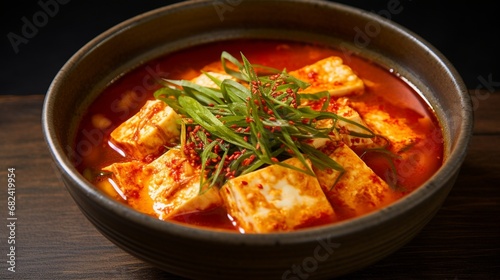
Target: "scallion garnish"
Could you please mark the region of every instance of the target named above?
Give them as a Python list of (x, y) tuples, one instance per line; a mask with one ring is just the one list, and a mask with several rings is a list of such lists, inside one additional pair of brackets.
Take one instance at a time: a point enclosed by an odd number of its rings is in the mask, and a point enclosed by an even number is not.
[[(356, 137), (375, 137), (369, 129), (360, 124), (344, 118), (326, 110), (331, 97), (327, 91), (313, 94), (300, 94), (299, 91), (308, 88), (308, 84), (288, 74), (285, 70), (281, 71), (272, 68), (251, 64), (242, 53), (242, 62), (225, 51), (221, 56), (222, 66), (226, 73), (240, 82), (229, 79), (222, 80), (204, 72), (219, 88), (209, 88), (184, 80), (165, 80), (165, 87), (155, 92), (155, 98), (162, 100), (183, 117), (181, 137), (181, 150), (194, 165), (199, 165), (201, 170), (200, 189), (206, 189), (214, 186), (221, 187), (229, 179), (254, 171), (264, 166), (276, 164), (315, 176), (311, 168), (304, 170), (283, 162), (286, 158), (296, 157), (307, 167), (307, 159), (318, 169), (331, 168), (343, 173), (343, 167), (321, 151), (311, 146), (312, 140), (318, 138), (331, 139), (332, 133), (337, 133), (339, 129), (335, 124), (340, 120), (362, 128), (367, 133), (349, 132)], [(301, 105), (301, 99), (323, 99), (325, 104), (320, 111)], [(317, 120), (332, 119), (334, 125), (329, 128), (316, 127)], [(259, 76), (255, 69), (262, 69), (268, 74)]]

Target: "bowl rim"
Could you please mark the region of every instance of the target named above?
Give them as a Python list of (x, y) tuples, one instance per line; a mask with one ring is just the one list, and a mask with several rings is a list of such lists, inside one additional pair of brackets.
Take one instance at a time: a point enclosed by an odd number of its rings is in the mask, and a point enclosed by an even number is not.
[[(111, 39), (124, 30), (169, 13), (211, 4), (211, 0), (194, 0), (168, 5), (137, 15), (114, 26), (103, 32), (79, 49), (64, 65), (54, 78), (48, 89), (44, 102), (42, 112), (42, 127), (45, 140), (53, 159), (60, 171), (68, 175), (69, 179), (94, 202), (98, 203), (108, 211), (125, 218), (136, 224), (174, 235), (206, 242), (213, 242), (254, 245), (270, 245), (307, 242), (321, 238), (341, 237), (376, 225), (390, 220), (424, 201), (442, 188), (439, 182), (449, 180), (459, 168), (465, 157), (468, 144), (472, 134), (472, 110), (471, 101), (466, 88), (458, 73), (450, 62), (434, 47), (415, 33), (392, 21), (358, 8), (342, 4), (317, 0), (281, 0), (281, 1), (320, 5), (326, 8), (348, 13), (353, 13), (369, 20), (373, 20), (384, 26), (411, 39), (421, 47), (426, 49), (446, 71), (454, 86), (453, 91), (457, 93), (462, 109), (463, 120), (456, 142), (456, 147), (452, 150), (439, 170), (421, 186), (409, 194), (388, 206), (362, 216), (328, 225), (286, 232), (259, 234), (247, 234), (189, 226), (175, 222), (163, 221), (139, 212), (109, 197), (85, 180), (73, 165), (58, 142), (51, 113), (56, 108), (55, 99), (58, 94), (58, 88), (72, 68), (76, 64), (95, 48), (105, 41)], [(257, 0), (263, 2), (273, 2), (267, 1)]]

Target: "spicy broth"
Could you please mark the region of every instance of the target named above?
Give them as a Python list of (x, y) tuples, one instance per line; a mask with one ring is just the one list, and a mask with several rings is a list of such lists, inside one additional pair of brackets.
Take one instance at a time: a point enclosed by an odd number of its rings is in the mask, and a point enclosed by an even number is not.
[[(325, 46), (286, 41), (264, 40), (248, 40), (244, 39), (211, 43), (179, 51), (149, 62), (126, 74), (119, 78), (106, 88), (98, 98), (87, 109), (80, 122), (74, 145), (74, 164), (82, 174), (94, 184), (99, 185), (96, 174), (104, 167), (115, 162), (123, 162), (132, 160), (109, 144), (109, 135), (113, 129), (139, 111), (146, 101), (152, 99), (154, 91), (162, 86), (154, 82), (161, 78), (189, 80), (201, 74), (200, 69), (209, 65), (216, 65), (220, 60), (221, 51), (227, 51), (237, 57), (242, 53), (253, 63), (291, 71), (333, 55), (341, 57), (365, 83), (365, 94), (349, 98), (355, 103), (362, 103), (368, 107), (386, 111), (392, 116), (396, 116), (410, 120), (411, 126), (429, 137), (410, 147), (404, 158), (397, 158), (393, 161), (397, 176), (390, 176), (392, 167), (384, 157), (375, 153), (365, 153), (363, 159), (382, 179), (397, 182), (399, 187), (396, 191), (398, 199), (411, 192), (432, 176), (442, 164), (443, 148), (441, 128), (432, 111), (414, 89), (392, 72), (360, 57), (345, 54), (340, 51)], [(176, 220), (194, 225), (228, 229), (235, 229), (226, 212), (221, 207), (214, 210), (176, 216)], [(132, 205), (139, 211), (152, 214), (145, 210), (149, 205)], [(113, 195), (119, 200), (126, 201), (118, 195)], [(114, 191), (107, 189), (108, 194)], [(364, 151), (355, 150), (360, 154)]]

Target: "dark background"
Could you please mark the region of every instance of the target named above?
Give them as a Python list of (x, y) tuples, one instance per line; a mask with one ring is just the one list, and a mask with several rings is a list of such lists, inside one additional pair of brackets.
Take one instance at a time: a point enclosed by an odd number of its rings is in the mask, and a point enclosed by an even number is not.
[[(57, 72), (72, 55), (87, 42), (109, 28), (127, 19), (152, 9), (180, 1), (144, 0), (101, 1), (91, 0), (60, 0), (58, 12), (49, 17), (46, 24), (36, 30), (33, 36), (17, 46), (17, 54), (8, 37), (9, 33), (21, 34), (24, 23), (23, 18), (32, 21), (34, 15), (42, 9), (39, 3), (47, 3), (54, 0), (45, 0), (25, 1), (5, 0), (0, 3), (0, 34), (2, 38), (0, 46), (0, 94), (44, 94)], [(469, 89), (484, 88), (491, 90), (500, 88), (500, 42), (500, 34), (496, 20), (499, 14), (492, 6), (495, 1), (438, 1), (398, 0), (403, 9), (398, 15), (393, 15), (391, 19), (419, 35), (432, 44), (448, 58), (462, 76)], [(386, 9), (389, 2), (394, 0), (374, 0), (370, 1), (336, 1), (375, 12)]]

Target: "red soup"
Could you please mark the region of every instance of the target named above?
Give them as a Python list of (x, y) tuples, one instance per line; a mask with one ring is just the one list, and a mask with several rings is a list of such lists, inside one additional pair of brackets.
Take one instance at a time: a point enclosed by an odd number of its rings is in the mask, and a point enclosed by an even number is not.
[(251, 233), (286, 231), (336, 222), (356, 217), (381, 208), (403, 197), (423, 184), (442, 165), (443, 147), (442, 132), (432, 110), (416, 91), (393, 72), (360, 57), (345, 54), (330, 47), (295, 42), (267, 40), (232, 40), (198, 46), (170, 54), (150, 62), (116, 79), (88, 108), (80, 122), (74, 145), (74, 164), (87, 179), (112, 197), (144, 213), (161, 219), (205, 227)]

